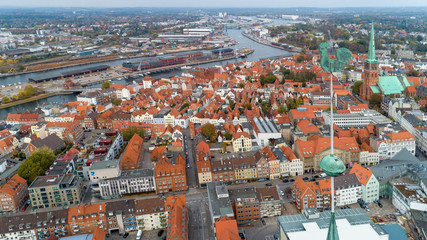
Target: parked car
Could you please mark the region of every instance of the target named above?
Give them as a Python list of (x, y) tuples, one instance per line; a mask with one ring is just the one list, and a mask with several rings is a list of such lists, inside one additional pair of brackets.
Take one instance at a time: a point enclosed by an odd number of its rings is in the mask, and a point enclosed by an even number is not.
[(239, 235), (240, 236), (242, 240), (246, 239), (244, 234), (240, 232)]
[(285, 183), (290, 182), (288, 181), (290, 180), (286, 179), (281, 180)]
[(303, 180), (305, 180), (305, 181), (310, 179), (308, 177), (304, 177)]
[(25, 212), (25, 211), (27, 207), (25, 206), (24, 206), (21, 211), (21, 212)]
[(272, 184), (270, 183), (266, 183), (265, 186), (272, 186)]
[(128, 234), (127, 232), (123, 234), (123, 238), (127, 238), (129, 234), (129, 232)]
[(378, 202), (378, 205), (381, 209), (383, 207), (382, 203)]
[(264, 219), (261, 220), (261, 221), (263, 225), (266, 225), (266, 223)]
[(158, 233), (157, 235), (160, 237), (160, 235), (161, 237), (164, 232), (164, 230), (162, 228)]
[(290, 182), (294, 182), (296, 180), (294, 179), (290, 179)]

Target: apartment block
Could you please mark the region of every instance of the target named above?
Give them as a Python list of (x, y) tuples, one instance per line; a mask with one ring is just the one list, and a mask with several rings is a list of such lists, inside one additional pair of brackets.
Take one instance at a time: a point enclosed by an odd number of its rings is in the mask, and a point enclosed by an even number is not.
[(241, 131), (243, 132), (238, 132), (233, 135), (232, 143), (234, 152), (241, 152), (252, 151), (252, 142), (251, 138), (247, 132), (245, 132)]
[(254, 187), (250, 188), (238, 189), (228, 190), (231, 203), (237, 223), (240, 224), (246, 223), (258, 220), (261, 218), (260, 209), (260, 204)]
[(156, 187), (154, 175), (154, 169), (140, 169), (127, 171), (123, 171), (119, 177), (106, 179), (100, 179), (98, 183), (100, 196), (101, 198), (106, 199), (126, 196), (126, 195), (142, 193), (147, 192), (156, 192)]
[(360, 164), (355, 163), (350, 171), (350, 174), (355, 174), (358, 180), (362, 185), (362, 198), (365, 202), (370, 203), (377, 201), (379, 198), (379, 182), (372, 172), (371, 169), (362, 167)]
[(58, 175), (40, 176), (35, 179), (28, 188), (28, 190), (32, 205), (33, 209), (68, 206), (78, 204), (80, 204), (84, 193), (82, 181), (75, 175), (71, 174), (66, 174), (64, 175)]
[(94, 232), (96, 228), (100, 228), (107, 231), (107, 222), (106, 207), (105, 203), (99, 203), (97, 204), (90, 204), (78, 206), (69, 207), (68, 212), (68, 222), (70, 229), (70, 235), (74, 235), (92, 233)]
[(121, 233), (129, 232), (137, 230), (137, 223), (135, 214), (135, 201), (132, 199), (128, 200), (120, 200), (112, 202), (106, 202), (106, 210), (107, 228), (109, 232), (117, 230)]
[(24, 205), (28, 198), (28, 186), (26, 180), (21, 177), (17, 174), (16, 174), (11, 178), (4, 184), (0, 186), (0, 212), (16, 212)]
[(154, 168), (155, 179), (157, 191), (157, 193), (162, 193), (178, 191), (184, 191), (188, 189), (186, 175), (186, 170), (185, 159), (180, 152), (176, 157), (169, 159), (164, 156), (158, 161)]
[(271, 217), (278, 216), (282, 215), (282, 202), (279, 195), (278, 190), (276, 187), (272, 187), (269, 186), (265, 187), (259, 187), (255, 188), (255, 190), (260, 206), (260, 216), (261, 218), (266, 217)]
[(415, 155), (416, 141), (415, 137), (407, 131), (402, 131), (398, 132), (391, 132), (384, 134), (377, 138), (370, 138), (370, 145), (374, 151), (378, 152), (380, 160), (392, 158), (396, 154), (403, 148), (406, 148), (411, 154)]
[(167, 222), (168, 212), (165, 208), (165, 198), (156, 197), (155, 198), (135, 200), (135, 212), (137, 223), (138, 229), (145, 231), (149, 231), (159, 229), (163, 229), (167, 227)]

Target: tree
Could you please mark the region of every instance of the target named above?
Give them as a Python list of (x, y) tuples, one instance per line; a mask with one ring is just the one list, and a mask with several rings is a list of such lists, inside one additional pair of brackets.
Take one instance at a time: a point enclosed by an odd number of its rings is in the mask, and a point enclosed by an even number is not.
[(206, 137), (212, 142), (215, 142), (217, 138), (217, 130), (213, 124), (207, 123), (203, 125), (201, 129), (202, 130), (202, 134)]
[(407, 74), (407, 76), (411, 76), (416, 77), (422, 76), (421, 75), (418, 71), (414, 70), (410, 70)]
[(189, 103), (187, 102), (186, 102), (181, 106), (180, 110), (182, 110), (188, 107), (189, 107)]
[(353, 86), (352, 88), (352, 92), (357, 95), (359, 95), (360, 91), (360, 86), (364, 83), (361, 81), (356, 81)]
[(230, 99), (229, 101), (229, 105), (232, 110), (234, 110), (235, 104), (235, 102), (234, 101)]
[(107, 89), (110, 88), (111, 84), (110, 81), (107, 81), (103, 82), (101, 86), (103, 89)]
[(227, 151), (227, 144), (224, 142), (222, 142), (223, 153), (226, 153)]
[(249, 109), (247, 110), (252, 110), (252, 105), (250, 103), (246, 103), (248, 104), (245, 104), (245, 108)]
[(124, 139), (128, 141), (136, 134), (140, 136), (142, 138), (144, 138), (145, 132), (143, 128), (138, 128), (134, 126), (131, 126), (121, 131), (121, 133)]
[(279, 105), (278, 109), (278, 113), (281, 114), (285, 112), (286, 112), (286, 107), (282, 104), (280, 105)]
[(242, 88), (244, 88), (245, 85), (242, 81), (240, 84), (239, 82), (239, 87)]
[(113, 98), (111, 101), (112, 104), (117, 106), (121, 104), (122, 100), (117, 98)]
[(225, 134), (225, 139), (227, 140), (231, 140), (233, 135), (231, 134), (233, 133), (227, 132)]
[(48, 170), (56, 158), (56, 157), (52, 150), (45, 146), (38, 150), (26, 159), (24, 163), (19, 167), (18, 171), (18, 175), (27, 180), (28, 184), (29, 183), (33, 182), (36, 177), (40, 176), (45, 174), (46, 170)]
[(369, 101), (370, 105), (374, 107), (375, 108), (379, 109), (382, 99), (382, 98), (381, 94), (377, 93), (373, 93), (369, 99)]
[(2, 103), (5, 104), (10, 103), (10, 101), (11, 101), (9, 97), (6, 96), (2, 98)]

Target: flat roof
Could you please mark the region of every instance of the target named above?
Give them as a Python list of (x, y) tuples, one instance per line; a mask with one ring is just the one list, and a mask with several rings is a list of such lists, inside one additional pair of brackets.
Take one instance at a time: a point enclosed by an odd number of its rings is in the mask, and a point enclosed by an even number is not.
[(274, 125), (269, 119), (265, 118), (254, 118), (254, 121), (259, 130), (260, 133), (278, 133), (278, 131)]
[[(283, 216), (278, 217), (279, 226), (286, 232), (295, 232), (304, 231), (305, 228), (303, 224), (311, 222), (316, 222), (320, 229), (328, 229), (331, 214), (330, 211), (319, 212), (319, 218), (313, 219), (308, 219), (306, 215), (304, 214), (293, 215)], [(344, 218), (348, 220), (350, 224), (354, 225), (361, 224), (368, 224), (372, 223), (371, 219), (367, 215), (362, 209), (358, 208), (354, 208), (350, 209), (337, 209), (335, 212), (336, 219), (344, 219)]]
[[(207, 183), (207, 187), (208, 197), (210, 209), (212, 216), (210, 217), (215, 218), (216, 218), (224, 216), (234, 216), (233, 210), (231, 206), (230, 199), (228, 195), (228, 191), (226, 186), (223, 183), (215, 181), (217, 182), (211, 182)], [(220, 196), (221, 195), (220, 199), (218, 196)]]
[(53, 175), (43, 176), (39, 176), (33, 181), (29, 187), (30, 188), (36, 188), (41, 187), (54, 186), (63, 183), (70, 183), (74, 176), (73, 174), (67, 174), (63, 175)]
[(109, 168), (117, 168), (119, 164), (119, 160), (108, 160), (110, 161), (105, 161), (93, 162), (90, 168), (90, 170), (95, 170)]

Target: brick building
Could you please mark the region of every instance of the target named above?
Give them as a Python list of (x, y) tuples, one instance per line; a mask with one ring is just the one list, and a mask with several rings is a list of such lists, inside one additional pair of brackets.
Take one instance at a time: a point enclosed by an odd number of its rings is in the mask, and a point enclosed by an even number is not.
[(25, 179), (16, 174), (11, 178), (4, 184), (0, 186), (0, 212), (14, 212), (18, 211), (21, 206), (27, 201), (28, 197), (28, 186)]
[(129, 142), (123, 157), (120, 163), (120, 166), (121, 170), (134, 170), (139, 168), (139, 166), (144, 150), (143, 139), (137, 134), (135, 134), (131, 139)]
[(188, 239), (188, 234), (187, 230), (188, 226), (187, 209), (185, 195), (180, 195), (176, 196), (171, 196), (166, 198), (165, 205), (166, 211), (168, 211), (167, 231), (166, 234), (167, 240), (184, 240)]
[(156, 183), (157, 193), (161, 193), (177, 191), (184, 191), (188, 189), (186, 175), (186, 170), (185, 159), (180, 152), (176, 157), (169, 159), (164, 156), (158, 161), (154, 168), (155, 176)]
[(231, 203), (237, 223), (240, 224), (255, 221), (261, 219), (260, 210), (260, 204), (258, 200), (258, 197), (256, 193), (254, 187), (250, 188), (238, 189), (229, 190), (229, 195)]
[(68, 223), (70, 227), (70, 235), (74, 235), (90, 233), (94, 232), (96, 228), (100, 228), (104, 230), (107, 230), (106, 206), (105, 203), (99, 203), (97, 204), (91, 204), (79, 206), (73, 206), (68, 209)]

